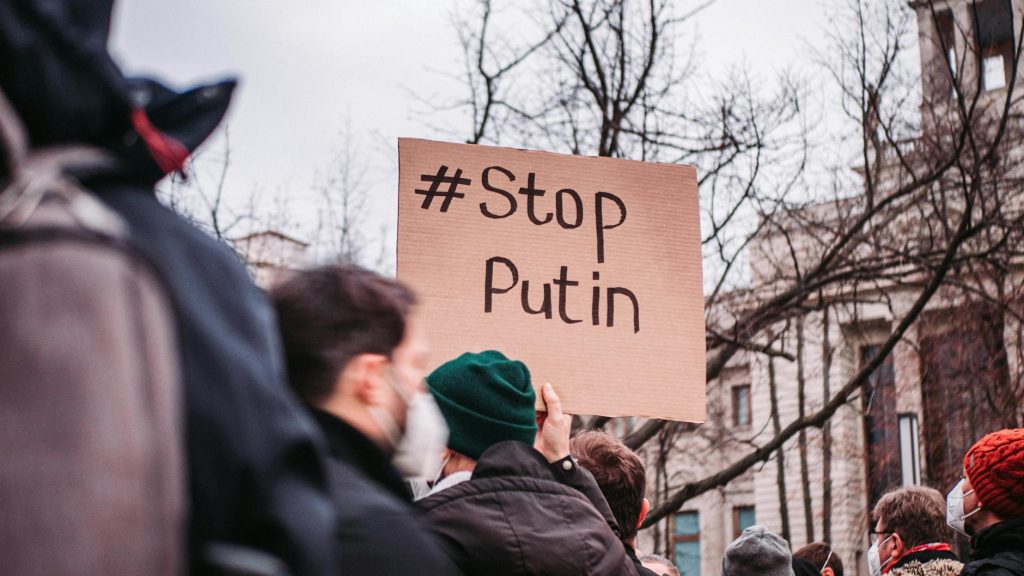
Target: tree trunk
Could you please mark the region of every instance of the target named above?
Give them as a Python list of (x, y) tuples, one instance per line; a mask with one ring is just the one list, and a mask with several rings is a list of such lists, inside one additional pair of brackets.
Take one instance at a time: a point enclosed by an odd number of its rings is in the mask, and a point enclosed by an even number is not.
[[(802, 428), (798, 436), (801, 481), (806, 535), (806, 542), (814, 542), (813, 503), (810, 488), (808, 465), (807, 430)], [(805, 316), (799, 316), (796, 322), (797, 354), (798, 413), (801, 420), (805, 417), (805, 337), (804, 328)]]
[[(790, 536), (789, 513), (786, 492), (785, 466), (784, 451), (781, 445), (776, 453), (777, 475), (777, 484), (779, 500), (779, 506), (781, 521), (781, 535), (788, 543)], [(777, 396), (777, 386), (774, 362), (774, 358), (769, 358), (768, 368), (769, 372), (769, 381), (771, 408), (771, 416), (774, 434), (778, 437), (781, 433), (781, 424)]]
[[(832, 443), (831, 434), (831, 419), (822, 427), (822, 473), (823, 477), (822, 498), (822, 509), (823, 515), (822, 538), (827, 543), (831, 542), (832, 483), (831, 476)], [(830, 398), (830, 375), (832, 360), (832, 350), (830, 340), (829, 308), (826, 306), (823, 310), (822, 331), (823, 335), (822, 346), (823, 368), (823, 398)]]

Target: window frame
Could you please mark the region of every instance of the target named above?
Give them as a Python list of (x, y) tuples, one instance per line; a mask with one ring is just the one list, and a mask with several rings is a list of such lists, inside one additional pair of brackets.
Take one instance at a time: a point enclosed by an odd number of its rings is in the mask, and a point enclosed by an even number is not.
[[(695, 542), (697, 544), (698, 558), (698, 576), (701, 576), (703, 559), (701, 552), (701, 539), (702, 533), (700, 520), (701, 516), (700, 512), (696, 510), (682, 510), (670, 516), (671, 521), (670, 526), (670, 547), (671, 555), (670, 559), (674, 566), (678, 567), (676, 556), (676, 545), (679, 543)], [(678, 534), (675, 529), (677, 516), (692, 515), (696, 520), (696, 534)]]
[[(972, 4), (971, 17), (974, 29), (974, 39), (977, 43), (977, 59), (978, 73), (981, 78), (982, 90), (987, 92), (1004, 89), (1010, 84), (1012, 68), (1012, 63), (1016, 32), (1014, 28), (1013, 8), (1011, 0), (982, 0), (976, 5)], [(994, 37), (989, 43), (982, 36), (983, 32), (983, 17), (991, 17), (993, 22), (990, 26), (1003, 25), (1005, 14), (1010, 15), (1009, 22), (1001, 32), (1009, 34), (1009, 38), (1002, 41)], [(1003, 84), (989, 87), (986, 71), (986, 61), (997, 57), (1001, 58)], [(999, 2), (1003, 6), (995, 6)], [(1001, 13), (1004, 8), (1005, 13)]]
[[(732, 413), (732, 423), (735, 428), (748, 428), (752, 422), (752, 389), (749, 383), (735, 384), (731, 387)], [(746, 389), (746, 394), (745, 399), (746, 419), (745, 423), (740, 423), (740, 389)]]
[(742, 533), (742, 529), (740, 527), (740, 512), (746, 510), (750, 510), (755, 515), (754, 524), (751, 525), (756, 525), (756, 506), (751, 504), (752, 505), (739, 505), (733, 507), (733, 540), (739, 538)]

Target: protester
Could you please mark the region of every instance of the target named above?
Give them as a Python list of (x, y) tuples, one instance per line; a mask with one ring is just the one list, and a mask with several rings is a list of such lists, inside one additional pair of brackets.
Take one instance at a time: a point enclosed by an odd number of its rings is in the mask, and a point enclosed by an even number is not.
[[(183, 394), (185, 436), (183, 440), (187, 462), (188, 540), (193, 575), (205, 571), (211, 546), (236, 545), (260, 549), (282, 560), (294, 574), (309, 575), (331, 573), (334, 519), (321, 454), (321, 438), (286, 387), (274, 316), (264, 294), (255, 286), (236, 255), (160, 203), (153, 192), (155, 183), (172, 172), (182, 171), (188, 155), (210, 135), (225, 114), (235, 83), (227, 81), (179, 93), (153, 80), (125, 78), (107, 51), (113, 0), (17, 0), (0, 3), (0, 86), (26, 125), (33, 148), (75, 143), (102, 150), (116, 169), (79, 180), (128, 224), (127, 246), (138, 255), (138, 265), (151, 267), (162, 281), (173, 308)], [(67, 390), (74, 390), (79, 374), (66, 373)], [(99, 486), (93, 492), (106, 495), (117, 486)], [(118, 529), (128, 533), (137, 527), (125, 524)], [(54, 556), (64, 553), (60, 548), (47, 551)], [(80, 339), (86, 346), (92, 335)], [(90, 531), (88, 522), (79, 530)]]
[(436, 470), (447, 435), (443, 418), (423, 385), (429, 354), (428, 344), (414, 311), (415, 299), (412, 291), (398, 282), (354, 266), (325, 266), (295, 273), (274, 287), (271, 293), (278, 315), (292, 389), (307, 403), (328, 441), (335, 502), (339, 518), (337, 565), (341, 574), (444, 575), (459, 573), (420, 511), (413, 505), (410, 490), (392, 460), (400, 464), (411, 474), (423, 476), (426, 469)]
[(793, 552), (794, 559), (800, 559), (809, 562), (812, 566), (817, 567), (817, 572), (824, 576), (843, 576), (843, 564), (839, 555), (834, 551), (830, 545), (822, 542), (814, 542), (808, 544)]
[(949, 545), (951, 533), (945, 523), (944, 501), (940, 492), (931, 488), (920, 486), (909, 486), (893, 490), (883, 495), (873, 509), (875, 524), (872, 533), (872, 545), (868, 552), (869, 569), (872, 575), (891, 574), (898, 576), (922, 575), (927, 576), (956, 576), (963, 567)]
[(617, 575), (637, 573), (618, 538), (616, 522), (592, 476), (569, 456), (570, 416), (562, 412), (559, 398), (549, 383), (541, 389), (546, 413), (537, 419), (534, 392), (528, 367), (495, 351), (463, 354), (437, 368), (426, 381), (451, 429), (446, 460), (433, 493), (420, 502), (434, 526), (450, 544), (458, 565), (468, 574), (494, 575), (559, 574)]
[(997, 576), (1024, 576), (1024, 428), (1002, 430), (984, 436), (967, 453), (963, 461), (964, 477), (947, 496), (947, 520), (950, 526), (959, 533), (970, 536), (972, 555), (962, 572), (964, 576), (986, 575)]
[(723, 576), (795, 576), (792, 564), (792, 557), (788, 543), (784, 539), (760, 526), (752, 526), (745, 529), (740, 536), (727, 547), (723, 560)]
[[(161, 281), (127, 247), (126, 223), (76, 182), (83, 170), (107, 168), (101, 151), (66, 146), (59, 150), (30, 147), (22, 120), (0, 90), (0, 352), (0, 496), (3, 573), (25, 575), (179, 576), (185, 568), (184, 526), (186, 511), (180, 396), (182, 392), (173, 313)], [(96, 490), (100, 487), (116, 486), (116, 490)]]
[(654, 576), (653, 572), (644, 567), (636, 555), (636, 538), (638, 529), (649, 509), (649, 501), (645, 498), (646, 482), (645, 466), (638, 456), (621, 442), (604, 432), (590, 431), (581, 433), (570, 440), (570, 452), (580, 466), (593, 475), (619, 525), (619, 536), (625, 547), (627, 553), (641, 576)]
[(641, 564), (646, 568), (650, 570), (658, 576), (680, 576), (679, 570), (672, 563), (672, 562), (663, 556), (651, 553), (653, 554), (646, 554), (640, 557)]

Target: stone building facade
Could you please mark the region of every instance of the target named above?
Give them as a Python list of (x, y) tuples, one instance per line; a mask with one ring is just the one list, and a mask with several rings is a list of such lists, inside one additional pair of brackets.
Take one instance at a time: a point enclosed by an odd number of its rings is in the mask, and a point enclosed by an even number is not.
[[(685, 576), (720, 575), (724, 549), (747, 526), (755, 523), (788, 535), (793, 550), (811, 541), (827, 541), (842, 558), (848, 574), (866, 574), (870, 509), (886, 490), (902, 485), (925, 484), (946, 493), (961, 475), (960, 458), (976, 439), (988, 432), (1022, 420), (1022, 324), (1012, 315), (997, 314), (959, 297), (955, 291), (940, 291), (859, 393), (837, 411), (823, 429), (813, 428), (787, 442), (782, 450), (724, 487), (688, 501), (678, 513), (640, 533), (639, 548), (668, 554)], [(775, 345), (799, 357), (799, 362), (757, 354), (736, 355), (718, 378), (708, 383), (708, 422), (700, 427), (683, 426), (648, 443), (642, 451), (648, 464), (650, 493), (658, 493), (706, 477), (777, 434), (777, 419), (783, 426), (820, 409), (837, 387), (851, 379), (877, 351), (918, 294), (907, 287), (878, 285), (875, 301), (815, 310), (796, 320)], [(1006, 98), (1012, 68), (1007, 61), (1021, 29), (1024, 0), (951, 0), (933, 3), (911, 2), (918, 15), (923, 100), (927, 107), (942, 106), (942, 95), (951, 91), (945, 66), (953, 66), (967, 83), (980, 79), (984, 99)], [(752, 286), (771, 272), (758, 266), (773, 252), (787, 249), (780, 238), (764, 235), (750, 249)], [(1023, 95), (1024, 74), (1017, 70), (1017, 92)], [(835, 211), (836, 205), (820, 205), (810, 210)], [(923, 130), (929, 130), (928, 110), (923, 110)], [(1019, 269), (1012, 273), (1018, 284), (1024, 281)]]

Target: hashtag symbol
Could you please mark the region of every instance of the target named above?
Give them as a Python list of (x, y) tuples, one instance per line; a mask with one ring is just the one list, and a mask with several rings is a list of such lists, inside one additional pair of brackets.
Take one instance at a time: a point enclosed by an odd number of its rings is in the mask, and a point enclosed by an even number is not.
[[(453, 198), (463, 198), (465, 194), (456, 191), (459, 185), (470, 185), (472, 180), (461, 178), (462, 173), (462, 169), (456, 169), (454, 176), (447, 176), (448, 167), (442, 164), (435, 175), (425, 174), (421, 175), (420, 180), (426, 182), (430, 182), (430, 187), (426, 190), (416, 189), (415, 193), (425, 196), (421, 207), (422, 209), (429, 210), (435, 196), (443, 196), (440, 212), (447, 212)], [(446, 192), (439, 192), (440, 184), (449, 184)]]

